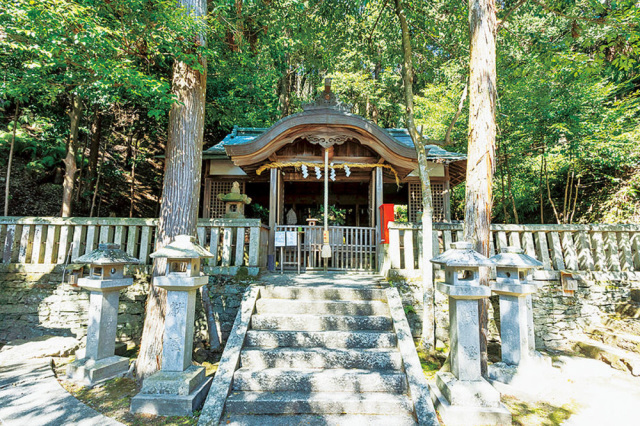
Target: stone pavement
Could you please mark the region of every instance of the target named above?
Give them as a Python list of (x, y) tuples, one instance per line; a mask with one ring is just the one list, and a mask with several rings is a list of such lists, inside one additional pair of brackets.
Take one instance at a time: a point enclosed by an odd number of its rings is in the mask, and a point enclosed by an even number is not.
[(339, 287), (344, 287), (351, 288), (355, 287), (372, 288), (385, 288), (389, 286), (382, 276), (373, 274), (357, 273), (329, 272), (315, 272), (299, 274), (288, 273), (282, 274), (275, 272), (263, 274), (260, 278), (260, 285), (289, 286), (324, 287), (332, 288)]
[(637, 409), (640, 405), (640, 378), (614, 369), (600, 361), (573, 356), (560, 355), (553, 358), (553, 365), (541, 365), (530, 369), (523, 375), (509, 385), (493, 382), (494, 387), (504, 395), (512, 395), (525, 402), (536, 404), (546, 403), (556, 406), (568, 405), (573, 413), (561, 424), (568, 426), (612, 425), (621, 426), (637, 426), (640, 422)]
[[(38, 358), (29, 358), (34, 355), (41, 355), (47, 352), (47, 340), (42, 340), (36, 346), (33, 342), (11, 347), (4, 347), (0, 354), (0, 426), (25, 426), (58, 425), (91, 426), (95, 425), (114, 426), (122, 424), (102, 415), (79, 401), (61, 387), (53, 373), (50, 357)], [(59, 344), (59, 340), (53, 339)]]

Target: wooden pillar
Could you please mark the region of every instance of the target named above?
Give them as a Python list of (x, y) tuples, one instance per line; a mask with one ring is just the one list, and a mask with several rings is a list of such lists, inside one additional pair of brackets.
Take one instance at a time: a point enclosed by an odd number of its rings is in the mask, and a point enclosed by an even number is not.
[(369, 189), (368, 209), (369, 213), (369, 227), (375, 227), (376, 222), (375, 201), (375, 172), (373, 169), (370, 176)]
[(380, 166), (374, 169), (374, 180), (375, 210), (374, 214), (376, 219), (376, 239), (378, 271), (381, 271), (386, 255), (386, 245), (381, 244), (381, 226), (380, 207), (383, 203), (383, 170)]
[(275, 168), (270, 169), (270, 179), (269, 202), (269, 230), (268, 255), (268, 270), (275, 270), (275, 230), (278, 211), (278, 202), (279, 174), (277, 169)]
[(445, 175), (443, 196), (444, 220), (449, 223), (451, 220), (450, 185), (449, 165), (445, 163), (444, 168)]
[(210, 207), (211, 207), (212, 187), (212, 179), (208, 178), (203, 178), (204, 186), (203, 200), (202, 217), (210, 220), (211, 216), (211, 212)]
[(286, 215), (284, 204), (284, 180), (281, 172), (276, 169), (278, 194), (277, 203), (277, 224), (285, 224), (285, 213)]
[(380, 167), (376, 167), (374, 172), (375, 184), (375, 208), (376, 226), (378, 230), (378, 240), (380, 240), (381, 219), (380, 214), (380, 207), (383, 203), (383, 169)]

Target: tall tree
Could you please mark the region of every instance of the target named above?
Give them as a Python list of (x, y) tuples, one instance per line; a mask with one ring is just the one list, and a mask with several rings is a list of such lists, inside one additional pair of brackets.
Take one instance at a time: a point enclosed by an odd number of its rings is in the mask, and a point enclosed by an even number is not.
[[(156, 239), (156, 249), (163, 247), (176, 236), (182, 234), (195, 235), (196, 230), (200, 195), (207, 63), (203, 55), (197, 61), (190, 63), (178, 60), (173, 67), (172, 91), (177, 101), (172, 107), (169, 114), (169, 128), (165, 159), (165, 167), (158, 232)], [(142, 379), (159, 369), (161, 364), (164, 323), (164, 306), (166, 302), (166, 291), (155, 287), (152, 282), (147, 301), (146, 312), (141, 344), (141, 348), (136, 367), (138, 379)], [(184, 9), (184, 13), (203, 20), (207, 10), (206, 0), (180, 0), (179, 4)], [(205, 44), (204, 32), (202, 28), (196, 35), (196, 50)], [(154, 275), (163, 270), (162, 266), (157, 261), (154, 266)]]
[(432, 265), (430, 261), (433, 256), (432, 250), (431, 235), (433, 231), (432, 222), (432, 195), (430, 183), (428, 162), (427, 157), (428, 151), (425, 146), (425, 142), (417, 130), (414, 119), (413, 82), (413, 65), (411, 41), (408, 25), (403, 6), (400, 0), (395, 0), (395, 11), (400, 22), (401, 30), (403, 58), (402, 65), (406, 112), (406, 124), (417, 152), (419, 166), (418, 170), (421, 184), (423, 210), (421, 219), (422, 225), (422, 256), (423, 314), (421, 343), (426, 349), (435, 348), (435, 325), (433, 272)]
[(185, 56), (185, 46), (193, 47), (193, 23), (177, 10), (172, 2), (152, 2), (148, 0), (116, 0), (108, 2), (95, 2), (91, 0), (44, 0), (36, 2), (27, 0), (16, 0), (3, 3), (0, 13), (0, 65), (5, 78), (0, 88), (0, 98), (15, 99), (23, 94), (29, 105), (55, 105), (62, 101), (70, 119), (70, 126), (57, 137), (52, 137), (54, 146), (66, 139), (63, 163), (65, 167), (61, 214), (68, 217), (71, 213), (79, 147), (77, 143), (83, 103), (87, 105), (128, 101), (149, 101), (148, 116), (160, 117), (176, 99), (170, 92), (170, 85), (165, 76), (170, 70), (167, 58)]
[[(472, 242), (476, 250), (484, 255), (489, 257), (489, 248), (492, 205), (492, 187), (495, 162), (496, 124), (495, 120), (496, 104), (496, 48), (495, 44), (496, 28), (496, 17), (495, 0), (469, 0), (470, 55), (469, 66), (469, 114), (465, 217), (463, 235), (465, 240)], [(482, 371), (486, 374), (487, 363), (488, 299), (480, 299), (479, 304), (481, 335)], [(481, 284), (488, 285), (488, 270), (484, 269), (481, 274)]]
[(70, 133), (67, 141), (66, 156), (64, 160), (65, 170), (63, 185), (63, 189), (61, 213), (62, 218), (71, 216), (72, 210), (73, 192), (77, 169), (78, 138), (80, 122), (82, 118), (82, 113), (83, 109), (82, 100), (78, 94), (71, 95), (71, 107), (69, 115), (70, 119)]
[(9, 208), (10, 188), (10, 184), (12, 163), (15, 145), (17, 126), (18, 128), (18, 119), (20, 107), (20, 102), (18, 101), (15, 106), (15, 110), (13, 124), (12, 135), (8, 160), (7, 168), (7, 172), (5, 186), (5, 197), (3, 215), (8, 217)]

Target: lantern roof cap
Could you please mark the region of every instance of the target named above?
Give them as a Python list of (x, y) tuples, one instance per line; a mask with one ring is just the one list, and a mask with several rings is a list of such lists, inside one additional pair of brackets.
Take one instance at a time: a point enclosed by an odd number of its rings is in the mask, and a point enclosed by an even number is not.
[(73, 263), (101, 265), (128, 264), (137, 264), (141, 263), (140, 260), (131, 256), (120, 248), (121, 245), (109, 243), (98, 244), (98, 248), (89, 253), (88, 253), (73, 260)]
[(245, 194), (241, 194), (239, 184), (237, 181), (232, 184), (232, 188), (230, 193), (225, 194), (221, 193), (217, 195), (218, 199), (224, 202), (241, 202), (245, 204), (251, 204), (251, 199)]
[(153, 258), (190, 259), (201, 258), (210, 258), (215, 256), (199, 244), (195, 242), (195, 237), (188, 235), (177, 235), (173, 242), (156, 251), (149, 256)]
[(432, 263), (453, 267), (489, 267), (494, 265), (493, 262), (486, 257), (474, 250), (471, 243), (464, 241), (458, 241), (460, 242), (451, 243), (452, 248), (439, 255), (431, 260)]
[(497, 267), (501, 267), (524, 268), (533, 269), (541, 267), (543, 263), (532, 257), (524, 253), (523, 249), (516, 247), (509, 246), (502, 249), (500, 253), (490, 258), (490, 260), (494, 262)]

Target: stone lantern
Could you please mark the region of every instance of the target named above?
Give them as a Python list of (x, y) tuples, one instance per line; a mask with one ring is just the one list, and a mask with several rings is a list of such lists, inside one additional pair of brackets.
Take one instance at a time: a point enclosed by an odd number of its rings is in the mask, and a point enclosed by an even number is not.
[(191, 415), (205, 400), (211, 381), (205, 377), (205, 368), (192, 365), (192, 358), (196, 295), (197, 290), (208, 282), (208, 276), (201, 274), (201, 258), (214, 257), (211, 253), (195, 242), (195, 238), (188, 235), (178, 235), (172, 243), (151, 254), (152, 259), (166, 258), (166, 275), (154, 277), (154, 284), (167, 290), (162, 365), (161, 370), (144, 380), (141, 392), (131, 400), (131, 411), (167, 416)]
[(91, 386), (108, 379), (122, 375), (128, 371), (129, 365), (129, 359), (115, 355), (115, 346), (119, 300), (119, 290), (128, 287), (133, 283), (133, 279), (124, 275), (124, 266), (128, 264), (139, 264), (139, 260), (130, 256), (116, 244), (100, 244), (97, 249), (74, 260), (75, 264), (90, 264), (90, 274), (86, 277), (78, 278), (78, 285), (90, 291), (89, 322), (88, 326), (86, 348), (84, 357), (73, 362), (67, 368), (67, 377), (72, 380), (84, 385)]
[(538, 286), (531, 280), (534, 269), (541, 267), (542, 263), (534, 258), (525, 254), (522, 249), (514, 247), (506, 247), (501, 253), (490, 258), (496, 264), (496, 280), (491, 287), (493, 292), (499, 295), (501, 327), (502, 353), (502, 362), (490, 366), (489, 371), (490, 378), (509, 383), (517, 371), (518, 366), (536, 358), (532, 303), (531, 295), (537, 291)]
[(480, 267), (489, 267), (493, 265), (491, 261), (473, 249), (470, 242), (455, 242), (450, 249), (430, 261), (442, 265), (445, 271), (445, 282), (437, 282), (437, 290), (447, 295), (449, 302), (451, 372), (438, 372), (436, 376), (436, 386), (432, 387), (432, 397), (436, 408), (446, 424), (511, 424), (511, 413), (500, 403), (500, 394), (481, 376), (480, 340), (478, 300), (487, 298), (492, 294), (489, 287), (480, 285)]
[(230, 193), (224, 194), (218, 194), (218, 199), (225, 203), (225, 213), (224, 218), (237, 219), (245, 219), (244, 212), (245, 205), (251, 204), (251, 199), (245, 194), (241, 194), (239, 184), (238, 182), (234, 182)]

